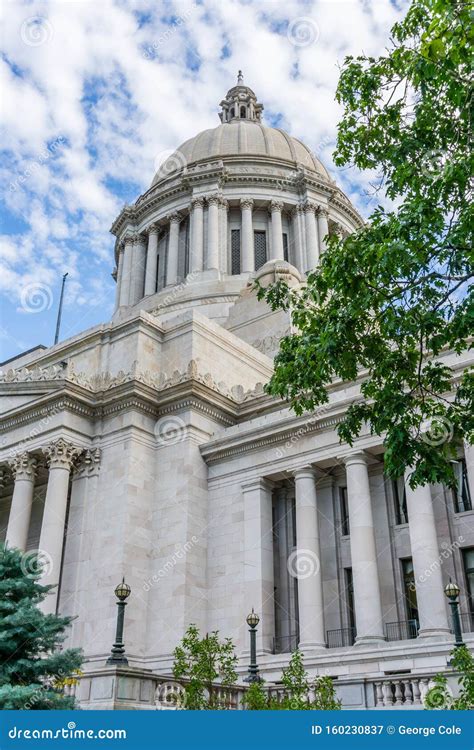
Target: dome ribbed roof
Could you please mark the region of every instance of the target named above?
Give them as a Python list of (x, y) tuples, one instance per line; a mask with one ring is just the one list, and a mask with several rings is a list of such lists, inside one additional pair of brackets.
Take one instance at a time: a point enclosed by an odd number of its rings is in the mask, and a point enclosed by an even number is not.
[(195, 163), (238, 156), (261, 157), (292, 163), (295, 167), (301, 166), (317, 172), (325, 178), (329, 176), (323, 165), (303, 143), (280, 129), (267, 127), (258, 122), (245, 119), (234, 119), (215, 128), (205, 130), (183, 143), (160, 167), (155, 175), (152, 186), (171, 175)]

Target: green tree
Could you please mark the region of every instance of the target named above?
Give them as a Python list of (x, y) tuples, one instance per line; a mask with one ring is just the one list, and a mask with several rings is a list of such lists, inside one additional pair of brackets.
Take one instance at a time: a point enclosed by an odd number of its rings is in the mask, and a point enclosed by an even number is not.
[(38, 607), (53, 587), (39, 585), (38, 580), (41, 574), (41, 564), (38, 558), (29, 553), (23, 554), (17, 549), (11, 549), (2, 544), (0, 548), (0, 709), (34, 709), (41, 710), (74, 708), (74, 698), (65, 696), (62, 691), (62, 685), (73, 680), (82, 663), (82, 652), (77, 649), (60, 650), (72, 618), (43, 613)]
[[(328, 401), (327, 388), (336, 377), (348, 382), (360, 379), (361, 399), (351, 405), (338, 429), (340, 438), (351, 445), (365, 424), (384, 439), (386, 472), (395, 479), (412, 466), (410, 485), (440, 481), (453, 486), (453, 445), (463, 437), (474, 443), (474, 372), (466, 369), (455, 386), (453, 363), (440, 363), (438, 355), (448, 349), (457, 354), (471, 347), (469, 337), (473, 334), (472, 271), (472, 149), (471, 142), (472, 94), (471, 79), (473, 26), (470, 18), (471, 4), (457, 0), (414, 0), (404, 20), (393, 27), (389, 49), (383, 57), (346, 57), (335, 97), (345, 110), (339, 126), (335, 163), (379, 172), (377, 190), (383, 189), (396, 207), (390, 210), (377, 205), (367, 224), (346, 238), (331, 236), (319, 267), (309, 274), (307, 287), (290, 291), (282, 281), (258, 293), (274, 308), (289, 310), (297, 332), (282, 339), (268, 393), (287, 399), (299, 415)], [(445, 397), (452, 390), (455, 398)]]
[(227, 708), (229, 704), (222, 700), (219, 694), (222, 687), (229, 687), (237, 681), (237, 675), (235, 668), (237, 661), (233, 641), (227, 637), (222, 643), (219, 639), (219, 632), (215, 631), (201, 638), (197, 627), (192, 623), (188, 628), (179, 646), (175, 647), (174, 654), (173, 674), (176, 680), (184, 678), (184, 708), (191, 710), (206, 710)]
[(336, 697), (334, 685), (330, 677), (324, 676), (317, 677), (311, 682), (307, 673), (304, 668), (302, 654), (299, 650), (292, 654), (288, 667), (283, 668), (281, 682), (284, 689), (284, 696), (280, 699), (271, 696), (263, 681), (253, 683), (249, 688), (244, 698), (245, 707), (249, 710), (339, 710), (341, 706), (340, 702)]
[(458, 674), (459, 695), (455, 699), (448, 689), (446, 674), (437, 674), (433, 680), (434, 686), (429, 690), (425, 696), (424, 702), (425, 708), (430, 709), (469, 710), (474, 710), (474, 660), (472, 655), (468, 648), (464, 645), (454, 649), (451, 655), (451, 665)]

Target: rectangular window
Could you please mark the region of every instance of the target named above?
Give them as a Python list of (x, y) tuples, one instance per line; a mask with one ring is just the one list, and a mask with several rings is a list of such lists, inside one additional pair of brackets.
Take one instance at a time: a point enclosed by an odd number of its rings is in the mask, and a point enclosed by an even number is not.
[(346, 597), (347, 616), (349, 627), (355, 628), (354, 594), (353, 587), (353, 581), (352, 568), (344, 568), (344, 577)]
[(467, 469), (465, 459), (460, 459), (453, 462), (453, 467), (456, 479), (456, 490), (453, 490), (453, 496), (455, 512), (458, 513), (472, 510), (472, 505), (469, 484), (468, 485)]
[(291, 498), (289, 502), (290, 502), (291, 513), (292, 525), (292, 543), (293, 547), (297, 547), (296, 524), (296, 502), (295, 498)]
[(340, 493), (340, 504), (341, 526), (341, 532), (344, 536), (348, 536), (350, 533), (349, 519), (348, 506), (347, 487), (341, 487), (339, 491)]
[(160, 291), (160, 256), (158, 252), (157, 256), (156, 273), (155, 283), (155, 287), (156, 291)]
[(393, 481), (392, 484), (395, 508), (396, 525), (408, 524), (408, 518), (406, 496), (406, 490), (404, 478), (403, 476), (398, 479)]
[(255, 264), (255, 270), (257, 270), (265, 264), (267, 260), (266, 237), (266, 231), (254, 231), (254, 242)]
[(469, 610), (472, 618), (474, 618), (474, 547), (462, 550), (463, 563), (466, 586), (466, 590), (469, 606)]
[(416, 621), (418, 627), (418, 613), (416, 589), (414, 572), (412, 558), (406, 558), (401, 560), (403, 580), (405, 603), (407, 618), (410, 621)]
[(189, 226), (189, 218), (186, 218), (185, 228), (184, 247), (184, 278), (187, 276), (190, 270), (189, 245), (189, 233), (190, 235)]
[(241, 257), (240, 234), (240, 229), (231, 230), (231, 274), (236, 275), (240, 274), (241, 270)]
[(288, 234), (284, 232), (282, 236), (283, 240), (283, 247), (284, 261), (289, 262), (288, 238)]

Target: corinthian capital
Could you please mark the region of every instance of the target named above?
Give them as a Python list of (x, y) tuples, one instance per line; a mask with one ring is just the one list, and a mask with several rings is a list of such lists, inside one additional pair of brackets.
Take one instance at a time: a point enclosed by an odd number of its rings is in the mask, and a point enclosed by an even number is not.
[(217, 194), (214, 194), (207, 196), (207, 201), (208, 205), (218, 205), (220, 200), (220, 196)]
[(191, 204), (192, 209), (198, 208), (202, 208), (204, 204), (204, 198), (201, 196), (197, 196), (193, 198), (192, 197)]
[(282, 211), (284, 206), (283, 202), (275, 200), (276, 201), (271, 201), (270, 206), (271, 212), (280, 212)]
[(303, 206), (303, 210), (307, 213), (315, 213), (317, 207), (314, 203), (310, 201), (306, 201)]
[(8, 462), (11, 471), (15, 479), (25, 479), (34, 481), (36, 475), (37, 465), (37, 459), (27, 452), (20, 453)]
[(178, 212), (173, 212), (167, 216), (167, 220), (171, 223), (177, 223), (179, 224), (182, 218), (181, 214)]
[(101, 451), (100, 447), (95, 449), (86, 449), (79, 458), (74, 468), (74, 472), (77, 477), (87, 477), (96, 475), (99, 471), (101, 458)]
[(74, 463), (84, 450), (61, 438), (59, 438), (51, 442), (43, 451), (47, 462), (50, 468), (65, 468), (70, 469)]
[(317, 209), (318, 215), (323, 217), (328, 218), (329, 214), (328, 209), (323, 206), (318, 206), (318, 211)]
[(253, 199), (249, 198), (244, 198), (240, 200), (240, 205), (242, 209), (252, 209), (254, 204), (254, 203)]

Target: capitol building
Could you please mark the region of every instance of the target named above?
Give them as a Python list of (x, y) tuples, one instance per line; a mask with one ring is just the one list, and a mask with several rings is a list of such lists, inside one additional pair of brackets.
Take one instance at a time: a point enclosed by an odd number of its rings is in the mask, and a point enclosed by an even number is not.
[[(115, 218), (115, 310), (110, 320), (51, 347), (38, 347), (1, 365), (0, 534), (11, 545), (26, 551), (40, 550), (45, 563), (43, 582), (57, 585), (44, 604), (44, 610), (74, 616), (66, 644), (84, 649), (85, 661), (77, 695), (81, 708), (159, 708), (160, 686), (171, 677), (172, 653), (190, 623), (235, 641), (242, 687), (249, 661), (248, 612), (258, 613), (257, 656), (261, 676), (277, 690), (282, 670), (298, 646), (310, 675), (331, 675), (344, 708), (423, 708), (423, 698), (433, 674), (446, 670), (453, 641), (449, 602), (443, 590), (450, 577), (459, 584), (463, 640), (474, 647), (474, 447), (460, 445), (456, 462), (457, 492), (439, 485), (410, 489), (402, 477), (397, 483), (384, 476), (383, 439), (365, 430), (352, 447), (341, 443), (335, 430), (359, 392), (359, 383), (332, 382), (328, 405), (301, 417), (264, 391), (281, 338), (292, 331), (288, 314), (257, 300), (256, 281), (264, 287), (281, 278), (296, 288), (324, 254), (328, 235), (354, 233), (364, 224), (360, 215), (310, 148), (286, 132), (263, 124), (263, 106), (240, 76), (220, 104), (220, 123), (185, 142), (160, 166), (149, 189)], [(123, 577), (132, 590), (125, 611), (126, 665), (106, 664), (114, 641), (117, 610), (114, 588)], [(472, 361), (472, 354), (444, 353), (457, 378)]]

